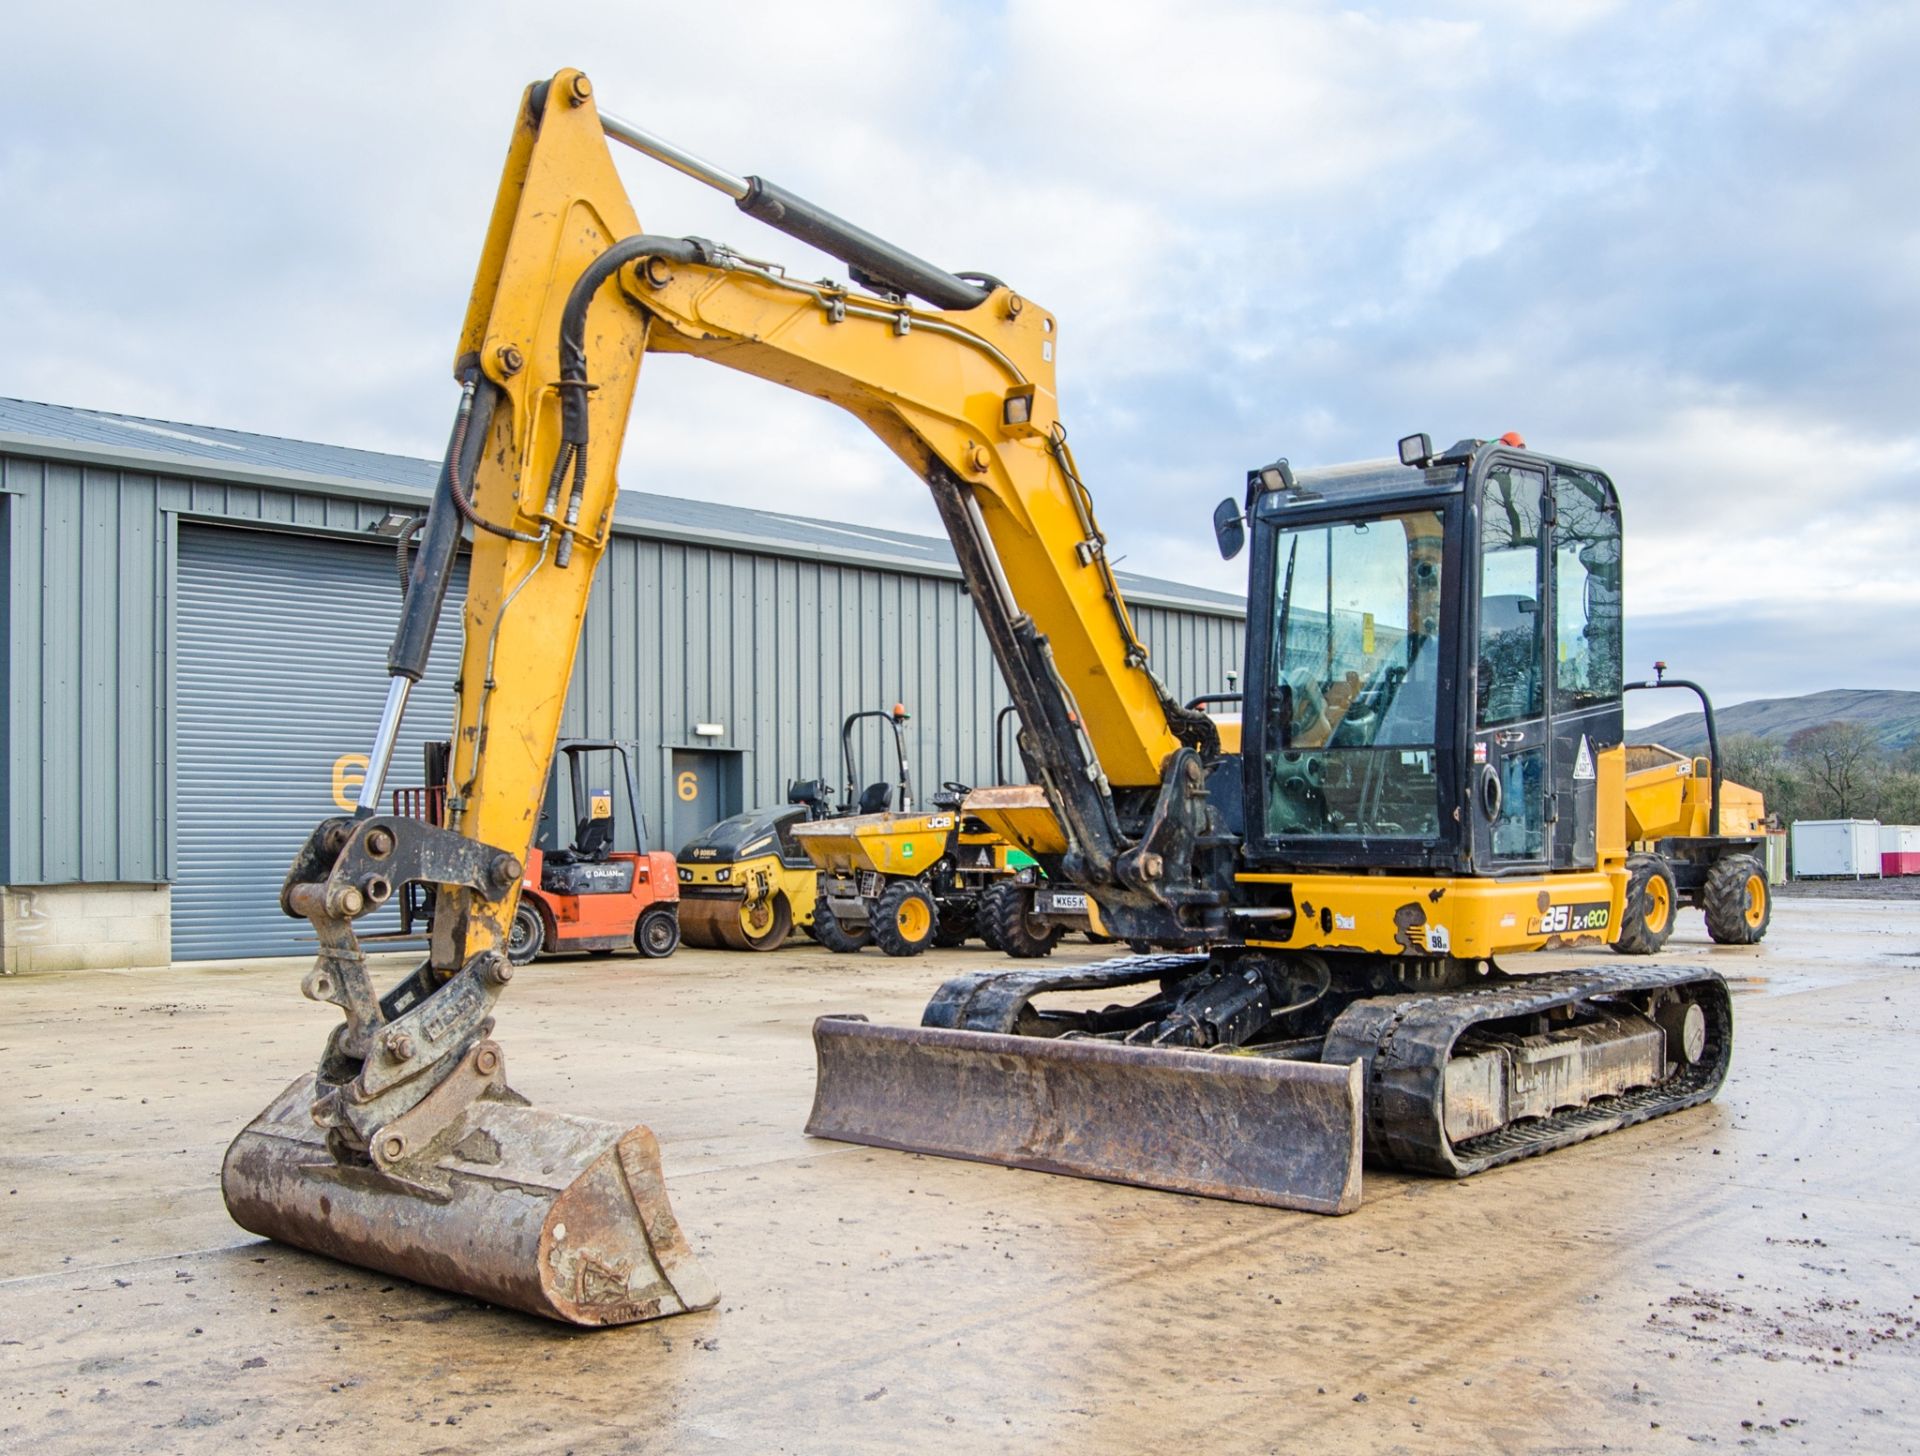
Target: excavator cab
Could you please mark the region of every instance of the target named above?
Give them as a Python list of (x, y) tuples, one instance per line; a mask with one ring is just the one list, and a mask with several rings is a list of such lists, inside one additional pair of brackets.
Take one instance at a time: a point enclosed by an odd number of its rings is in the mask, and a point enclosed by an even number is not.
[[(1600, 804), (1617, 802), (1624, 781), (1619, 508), (1611, 482), (1590, 468), (1534, 454), (1508, 442), (1465, 441), (1439, 453), (1414, 443), (1411, 460), (1288, 473), (1275, 489), (1255, 478), (1246, 507), (1252, 545), (1251, 598), (1271, 605), (1250, 615), (1245, 726), (1245, 861), (1254, 869), (1370, 869), (1480, 876), (1598, 870)], [(1526, 947), (1531, 935), (1520, 916), (1454, 953), (1479, 957)], [(1584, 913), (1578, 937), (1604, 941), (1609, 917)]]

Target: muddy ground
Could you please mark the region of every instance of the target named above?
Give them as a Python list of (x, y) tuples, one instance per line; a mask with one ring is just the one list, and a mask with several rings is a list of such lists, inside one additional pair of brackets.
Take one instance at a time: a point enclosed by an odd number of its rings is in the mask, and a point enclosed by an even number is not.
[(541, 1105), (649, 1124), (660, 1134), (675, 1209), (725, 1295), (716, 1311), (628, 1329), (578, 1334), (254, 1240), (227, 1221), (216, 1184), (226, 1140), (316, 1053), (333, 1012), (302, 1000), (294, 962), (0, 981), (0, 1450), (52, 1453), (253, 1450), (795, 1452), (938, 1450), (1493, 1451), (1920, 1450), (1920, 1152), (1916, 1152), (1920, 904), (1792, 898), (1779, 903), (1773, 938), (1757, 952), (1713, 947), (1689, 915), (1668, 957), (1706, 961), (1736, 981), (1739, 1030), (1733, 1077), (1715, 1104), (1459, 1184), (1369, 1172), (1361, 1211), (1325, 1218), (806, 1140), (813, 1015), (831, 1009), (908, 1022), (943, 972), (983, 961), (965, 950), (904, 962), (799, 948), (752, 959), (686, 951), (668, 961), (551, 961), (515, 979), (499, 1027), (518, 1086)]

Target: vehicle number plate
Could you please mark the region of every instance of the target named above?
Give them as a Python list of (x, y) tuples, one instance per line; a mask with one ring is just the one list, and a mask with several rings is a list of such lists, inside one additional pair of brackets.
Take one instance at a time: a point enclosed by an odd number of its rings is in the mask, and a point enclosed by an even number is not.
[(1087, 899), (1084, 893), (1070, 892), (1052, 892), (1049, 897), (1048, 909), (1055, 911), (1084, 911), (1087, 907)]

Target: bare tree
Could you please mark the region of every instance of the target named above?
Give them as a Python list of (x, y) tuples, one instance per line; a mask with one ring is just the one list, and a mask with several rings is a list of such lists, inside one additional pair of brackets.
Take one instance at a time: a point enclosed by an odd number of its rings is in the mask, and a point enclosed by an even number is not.
[(1729, 780), (1766, 791), (1783, 771), (1782, 750), (1778, 742), (1748, 733), (1731, 735), (1720, 744), (1723, 774)]
[(1920, 822), (1920, 773), (1898, 770), (1887, 774), (1882, 781), (1878, 804), (1878, 817), (1885, 823), (1911, 824)]
[(1801, 730), (1788, 739), (1787, 754), (1807, 781), (1813, 811), (1827, 818), (1853, 818), (1874, 805), (1883, 766), (1883, 753), (1873, 732), (1862, 724), (1838, 720)]
[(1720, 746), (1722, 773), (1727, 780), (1758, 791), (1763, 797), (1767, 811), (1784, 822), (1791, 821), (1805, 796), (1804, 786), (1794, 766), (1786, 756), (1780, 742), (1741, 732), (1723, 740)]

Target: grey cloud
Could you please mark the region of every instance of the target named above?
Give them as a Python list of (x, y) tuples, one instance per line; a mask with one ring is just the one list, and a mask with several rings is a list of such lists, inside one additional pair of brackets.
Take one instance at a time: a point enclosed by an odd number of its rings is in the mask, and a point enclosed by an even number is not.
[[(1669, 563), (1696, 540), (1722, 615), (1683, 611), (1677, 582), (1636, 572), (1633, 590), (1670, 659), (1720, 658), (1741, 692), (1805, 691), (1857, 660), (1859, 687), (1884, 681), (1910, 656), (1888, 613), (1843, 591), (1914, 509), (1920, 387), (1920, 17), (1891, 4), (1282, 6), (1197, 0), (1153, 9), (1060, 3), (823, 5), (797, 33), (778, 6), (742, 0), (721, 36), (707, 15), (584, 3), (552, 17), (509, 3), (384, 14), (376, 45), (359, 13), (244, 6), (45, 8), (10, 23), (20, 66), (1, 99), (0, 392), (430, 454), (444, 432), (451, 347), (518, 87), (565, 62), (593, 71), (603, 101), (741, 169), (762, 171), (938, 260), (1000, 272), (1062, 315), (1062, 408), (1111, 537), (1132, 568), (1215, 583), (1206, 511), (1254, 462), (1379, 456), (1413, 428), (1447, 438), (1520, 428), (1537, 444), (1617, 470), (1636, 561)], [(934, 517), (877, 443), (725, 383), (676, 378), (626, 461), (632, 484), (754, 504), (776, 465), (791, 498), (927, 531)], [(838, 266), (763, 232), (683, 179), (628, 168), (645, 222), (748, 243), (815, 275)], [(756, 439), (739, 460), (668, 430), (731, 420)], [(1743, 647), (1736, 622), (1796, 603), (1769, 652)], [(1739, 536), (1771, 539), (1764, 571), (1739, 568)], [(1824, 547), (1798, 563), (1788, 545), (1805, 514)]]

